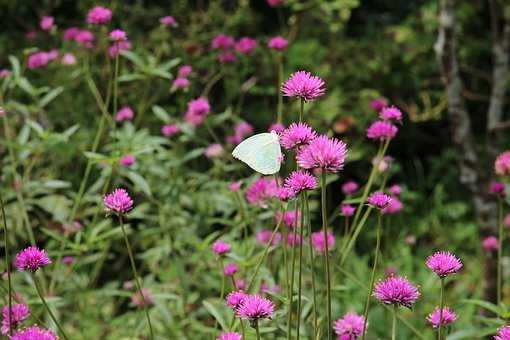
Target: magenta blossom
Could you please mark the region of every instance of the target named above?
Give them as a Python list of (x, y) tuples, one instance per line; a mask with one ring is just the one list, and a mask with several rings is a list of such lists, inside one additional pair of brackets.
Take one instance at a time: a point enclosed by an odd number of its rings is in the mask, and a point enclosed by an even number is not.
[(397, 198), (395, 197), (391, 197), (391, 199), (388, 205), (384, 208), (381, 211), (382, 214), (392, 215), (397, 213), (403, 210), (404, 206), (402, 202)]
[(135, 163), (136, 159), (134, 155), (132, 154), (126, 154), (119, 160), (119, 164), (126, 167), (130, 167), (131, 166)]
[(254, 38), (244, 37), (238, 40), (235, 44), (235, 49), (238, 53), (246, 55), (250, 55), (257, 46), (257, 42)]
[(234, 45), (234, 38), (228, 35), (226, 35), (222, 33), (220, 33), (213, 39), (211, 43), (211, 47), (214, 49), (220, 49), (224, 50), (232, 48)]
[(492, 182), (490, 186), (490, 191), (491, 193), (496, 195), (505, 196), (505, 186), (503, 183), (499, 182)]
[(271, 7), (276, 7), (280, 6), (284, 4), (284, 0), (266, 0), (267, 4)]
[(249, 204), (256, 205), (264, 208), (267, 207), (267, 201), (272, 198), (276, 197), (277, 191), (277, 184), (274, 178), (261, 177), (254, 182), (246, 191), (246, 198)]
[(166, 16), (161, 18), (160, 17), (159, 21), (161, 25), (166, 26), (173, 27), (177, 27), (178, 25), (178, 24), (174, 17), (170, 16)]
[(272, 123), (269, 127), (267, 131), (270, 132), (274, 131), (276, 133), (279, 135), (285, 130), (285, 126), (281, 123), (279, 123), (275, 122), (277, 123)]
[(335, 138), (328, 138), (325, 134), (317, 137), (308, 144), (299, 150), (296, 158), (298, 165), (305, 169), (316, 169), (318, 168), (326, 171), (335, 172), (342, 170), (347, 156), (347, 148), (345, 143)]
[(29, 69), (33, 69), (42, 68), (48, 65), (48, 64), (51, 60), (50, 56), (48, 52), (37, 52), (30, 55), (27, 60), (27, 66)]
[(301, 217), (301, 211), (297, 210), (290, 210), (288, 211), (287, 211), (282, 214), (282, 213), (278, 211), (275, 215), (276, 223), (278, 223), (281, 219), (283, 222), (287, 227), (294, 228), (297, 224)]
[(192, 73), (193, 69), (191, 65), (184, 65), (180, 67), (179, 66), (178, 73), (178, 77), (182, 77), (183, 78), (187, 77)]
[(302, 191), (306, 191), (315, 189), (317, 185), (317, 180), (313, 175), (306, 171), (302, 170), (297, 170), (299, 171), (294, 171), (285, 179), (284, 186), (292, 190), (297, 194), (301, 193)]
[(0, 118), (2, 118), (6, 116), (6, 110), (2, 107), (0, 107)]
[(224, 266), (223, 274), (229, 277), (234, 275), (237, 272), (238, 268), (236, 264), (234, 263), (229, 263)]
[(244, 299), (246, 298), (247, 294), (240, 290), (238, 291), (234, 291), (228, 294), (226, 298), (226, 302), (229, 307), (233, 309), (238, 309)]
[(126, 190), (122, 188), (119, 188), (104, 196), (103, 201), (107, 212), (111, 213), (124, 214), (131, 210), (133, 206), (133, 201)]
[(114, 42), (108, 49), (108, 53), (111, 58), (114, 58), (118, 56), (122, 51), (129, 50), (132, 48), (131, 42), (127, 40), (123, 41)]
[(74, 257), (70, 256), (64, 256), (62, 259), (62, 263), (68, 266), (72, 265), (75, 261)]
[(348, 181), (343, 184), (341, 189), (343, 194), (347, 196), (350, 195), (354, 194), (359, 188), (359, 186), (356, 182), (352, 181)]
[(271, 38), (268, 43), (268, 48), (278, 51), (282, 51), (286, 49), (288, 45), (288, 40), (280, 36), (276, 36), (276, 37)]
[(277, 189), (277, 193), (276, 195), (280, 201), (285, 202), (286, 202), (296, 197), (296, 192), (292, 189), (288, 187), (280, 187), (278, 188)]
[(461, 260), (451, 253), (444, 251), (438, 251), (432, 255), (427, 258), (426, 263), (427, 267), (435, 273), (441, 278), (443, 278), (449, 275), (457, 273), (463, 266)]
[(222, 332), (217, 338), (216, 340), (242, 340), (242, 336), (239, 333), (235, 332)]
[(394, 125), (389, 122), (385, 121), (376, 121), (370, 125), (370, 126), (367, 130), (367, 138), (374, 140), (388, 140), (394, 138), (398, 132), (398, 128)]
[(211, 109), (209, 103), (207, 99), (202, 97), (197, 98), (188, 102), (188, 109), (185, 115), (185, 120), (190, 124), (196, 127), (203, 123), (209, 113)]
[(440, 324), (443, 327), (448, 326), (457, 320), (457, 316), (455, 312), (449, 308), (447, 307), (443, 307), (442, 312), (442, 316), (441, 314), (441, 310), (438, 306), (433, 312), (428, 315), (427, 319), (431, 324), (433, 328), (438, 328)]
[[(258, 232), (256, 235), (256, 240), (260, 245), (265, 246), (268, 244), (271, 239), (272, 234), (272, 230), (265, 230)], [(280, 233), (276, 233), (272, 240), (271, 245), (274, 246), (278, 245), (281, 240), (282, 236)]]
[(325, 94), (325, 83), (321, 78), (317, 76), (313, 76), (310, 72), (303, 71), (299, 71), (292, 74), (288, 80), (283, 84), (282, 88), (282, 92), (284, 96), (291, 97), (298, 97), (307, 102), (312, 101)]
[(6, 69), (0, 69), (0, 79), (6, 78), (10, 76), (12, 74), (10, 70)]
[(498, 333), (494, 338), (494, 340), (510, 340), (510, 326), (503, 326), (505, 327), (501, 327), (498, 331)]
[(8, 334), (10, 329), (14, 330), (17, 329), (21, 322), (22, 322), (30, 316), (30, 310), (28, 306), (24, 304), (12, 304), (9, 314), (9, 307), (5, 305), (2, 309), (2, 319), (1, 334), (6, 335)]
[(189, 84), (190, 84), (189, 80), (186, 78), (177, 77), (172, 83), (172, 88), (173, 90), (180, 89), (184, 89), (188, 88)]
[(25, 37), (28, 41), (34, 41), (37, 37), (37, 31), (28, 31), (30, 32), (26, 32)]
[(262, 297), (258, 295), (247, 295), (242, 301), (240, 305), (237, 309), (237, 315), (243, 319), (247, 319), (251, 321), (266, 318), (271, 318), (274, 312), (274, 304), (268, 299)]
[(131, 296), (131, 302), (136, 306), (140, 308), (147, 306), (154, 305), (154, 300), (152, 295), (149, 289), (147, 288), (143, 288), (140, 293), (138, 290), (134, 295)]
[[(319, 231), (312, 233), (311, 236), (312, 245), (315, 250), (320, 253), (324, 253), (326, 248), (326, 244), (323, 231)], [(329, 230), (327, 233), (327, 241), (328, 251), (332, 251), (335, 241), (333, 233)]]
[(35, 246), (31, 246), (21, 251), (16, 255), (15, 262), (16, 267), (20, 271), (28, 271), (34, 273), (40, 268), (52, 263), (45, 250), (41, 250)]
[(387, 304), (399, 306), (403, 306), (409, 308), (413, 305), (420, 295), (419, 289), (406, 279), (406, 278), (398, 276), (393, 276), (378, 282), (376, 285), (373, 292), (373, 296), (384, 304)]
[(232, 53), (228, 51), (223, 51), (218, 57), (218, 61), (222, 64), (234, 63), (237, 59), (237, 57)]
[(380, 119), (387, 121), (401, 121), (402, 119), (402, 113), (398, 108), (394, 106), (389, 106), (391, 107), (384, 107), (379, 114)]
[(235, 181), (237, 182), (233, 182), (229, 185), (229, 189), (231, 192), (235, 192), (239, 191), (242, 185), (242, 181)]
[(239, 290), (244, 290), (246, 287), (246, 281), (243, 279), (239, 279), (235, 280), (235, 288)]
[(510, 227), (510, 213), (506, 215), (503, 221), (504, 226), (508, 228)]
[(252, 135), (253, 133), (253, 129), (252, 125), (244, 121), (240, 121), (242, 122), (237, 123), (234, 128), (234, 135), (230, 136), (227, 137), (227, 142), (231, 144), (236, 145), (243, 141), (246, 137)]
[(168, 125), (163, 125), (161, 128), (161, 133), (166, 137), (170, 137), (180, 132), (180, 129), (178, 125), (176, 124), (166, 124)]
[(43, 329), (39, 327), (35, 325), (18, 331), (9, 339), (12, 340), (58, 340), (58, 337), (50, 330)]
[(366, 326), (364, 317), (360, 315), (353, 313), (346, 313), (342, 318), (335, 321), (334, 326), (335, 333), (339, 336), (338, 339), (341, 340), (355, 340), (363, 334), (363, 330)]
[(388, 207), (392, 200), (393, 199), (389, 196), (379, 191), (378, 191), (369, 195), (367, 199), (367, 203), (371, 206), (378, 209), (383, 209), (387, 207)]
[(220, 156), (223, 152), (224, 150), (221, 144), (215, 143), (210, 145), (204, 150), (204, 155), (208, 158), (214, 158)]
[(493, 236), (489, 236), (485, 238), (482, 243), (483, 249), (488, 252), (493, 252), (498, 250), (499, 248), (499, 242), (497, 237)]
[(504, 152), (499, 155), (498, 156), (494, 164), (495, 173), (498, 175), (502, 175), (507, 176), (505, 175), (510, 175), (510, 150)]
[(126, 32), (122, 30), (118, 29), (114, 29), (116, 30), (111, 31), (109, 35), (110, 40), (114, 41), (115, 42), (125, 41), (128, 40), (127, 37)]
[(287, 235), (287, 245), (291, 246), (292, 247), (301, 245), (302, 241), (302, 238), (300, 234), (295, 232), (289, 232)]
[(348, 204), (342, 204), (341, 209), (341, 215), (345, 217), (351, 216), (354, 215), (355, 209), (357, 209), (353, 206)]
[(80, 29), (77, 27), (70, 27), (65, 30), (63, 34), (63, 38), (65, 41), (69, 41), (74, 40), (77, 34), (79, 33)]
[(93, 8), (88, 12), (86, 20), (88, 24), (95, 25), (101, 25), (106, 24), (110, 22), (112, 17), (112, 11), (109, 9), (101, 6), (97, 6)]
[(398, 196), (402, 193), (402, 189), (399, 185), (395, 184), (388, 188), (388, 190), (392, 196)]
[(371, 108), (377, 111), (380, 111), (387, 106), (388, 106), (388, 101), (383, 97), (379, 97), (381, 98), (377, 98), (371, 101), (370, 104)]
[(41, 30), (46, 31), (51, 31), (55, 25), (54, 24), (54, 17), (50, 16), (43, 16), (40, 22), (40, 26)]
[(62, 65), (71, 66), (76, 64), (76, 57), (71, 53), (66, 53), (62, 56), (61, 61), (61, 63)]
[(221, 256), (231, 251), (231, 246), (227, 243), (223, 241), (219, 240), (217, 240), (212, 244), (211, 248), (216, 255)]
[(88, 49), (94, 48), (94, 44), (93, 43), (95, 39), (95, 37), (92, 32), (91, 32), (87, 30), (79, 30), (79, 32), (75, 35), (74, 39), (78, 45)]
[(394, 159), (390, 156), (385, 156), (383, 157), (374, 157), (373, 161), (372, 159), (372, 164), (377, 168), (379, 172), (383, 173), (389, 170), (391, 167), (393, 160)]
[(292, 123), (289, 127), (284, 130), (280, 135), (280, 143), (285, 149), (289, 150), (303, 146), (309, 144), (312, 140), (316, 138), (317, 134), (312, 128), (305, 123)]

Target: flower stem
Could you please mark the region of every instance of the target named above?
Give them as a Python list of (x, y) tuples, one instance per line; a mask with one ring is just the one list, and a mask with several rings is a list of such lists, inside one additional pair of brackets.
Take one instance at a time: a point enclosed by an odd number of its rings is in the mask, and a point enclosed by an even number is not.
[(119, 215), (119, 220), (123, 234), (130, 261), (131, 266), (138, 292), (139, 292), (144, 308), (150, 331), (151, 339), (154, 339), (154, 336), (150, 317), (144, 295), (143, 295), (141, 283), (137, 272), (133, 254), (129, 240), (123, 222), (122, 215)]
[(258, 323), (258, 320), (256, 320), (255, 323), (255, 327), (257, 340), (260, 340), (260, 335)]
[(7, 273), (8, 285), (8, 326), (9, 324), (8, 335), (11, 336), (12, 334), (12, 324), (11, 320), (12, 310), (12, 284), (11, 280), (10, 257), (9, 244), (8, 235), (8, 231), (5, 213), (3, 198), (0, 191), (0, 202), (2, 214), (4, 231), (4, 236), (5, 258), (5, 265)]
[(283, 102), (283, 98), (280, 91), (280, 87), (282, 82), (283, 74), (283, 64), (282, 55), (278, 53), (277, 60), (277, 83), (276, 87), (277, 99), (277, 123), (282, 123), (283, 119), (282, 114)]
[(444, 298), (444, 293), (445, 279), (441, 277), (440, 301), (440, 314), (438, 330), (438, 340), (441, 340), (442, 338), (442, 330), (443, 318)]
[[(221, 291), (220, 296), (220, 300), (223, 300), (225, 288), (225, 282), (224, 267), (223, 260), (220, 255), (219, 259), (220, 269), (220, 274), (222, 278)], [(235, 281), (234, 283), (234, 289), (235, 287)]]
[(393, 312), (392, 330), (392, 340), (396, 340), (396, 329), (397, 317), (398, 305), (394, 305)]
[(44, 306), (48, 312), (51, 318), (56, 325), (59, 331), (64, 339), (67, 340), (69, 339), (60, 324), (57, 320), (55, 316), (47, 304), (47, 303), (44, 297), (39, 283), (37, 278), (36, 277), (35, 272), (32, 276), (37, 292)]
[(304, 99), (301, 98), (300, 103), (299, 120), (300, 124), (302, 122), (304, 111)]
[[(306, 192), (301, 193), (301, 200), (300, 209), (301, 213), (300, 230), (300, 235), (299, 258), (298, 281), (298, 297), (297, 320), (297, 339), (300, 340), (300, 330), (301, 310), (302, 296), (301, 298), (302, 286), (302, 268), (303, 260), (302, 262), (303, 254), (303, 250), (304, 228), (304, 207)], [(297, 222), (296, 225), (297, 228)]]
[(325, 253), (325, 267), (326, 271), (327, 291), (327, 328), (328, 340), (332, 340), (331, 333), (331, 329), (332, 325), (331, 320), (331, 279), (330, 275), (329, 252), (327, 238), (327, 220), (326, 197), (326, 173), (324, 168), (321, 175), (321, 197), (322, 219), (322, 226), (324, 235)]
[[(292, 321), (293, 303), (293, 292), (295, 276), (295, 265), (297, 252), (296, 241), (296, 232), (294, 231), (292, 235), (293, 242), (292, 243), (292, 252), (290, 286), (290, 298), (288, 302), (287, 328), (287, 337), (289, 340), (292, 339), (292, 329), (291, 325)], [(297, 230), (297, 222), (299, 209), (298, 208), (298, 203), (299, 197), (295, 203), (295, 214), (294, 221), (295, 225), (294, 226)], [(283, 240), (286, 242), (289, 240)], [(283, 220), (283, 215), (282, 218)]]
[(310, 260), (311, 278), (312, 282), (313, 304), (313, 323), (314, 335), (313, 339), (315, 340), (317, 337), (318, 326), (317, 317), (317, 311), (315, 279), (315, 274), (314, 272), (315, 268), (315, 264), (313, 251), (312, 240), (312, 234), (310, 217), (309, 208), (308, 196), (305, 194), (305, 207), (307, 219), (307, 223), (309, 240), (309, 252)]
[(498, 196), (498, 230), (499, 234), (498, 237), (499, 245), (498, 243), (497, 262), (497, 304), (499, 305), (501, 301), (502, 297), (502, 266), (503, 244), (503, 240), (504, 236), (503, 229), (503, 212), (502, 199)]
[(368, 316), (370, 301), (371, 294), (374, 286), (376, 269), (377, 267), (379, 254), (380, 250), (381, 228), (381, 212), (378, 216), (377, 228), (376, 245), (374, 259), (370, 280), (370, 284), (367, 291), (367, 297), (365, 302), (364, 311), (364, 319), (362, 340), (364, 340), (366, 336), (366, 327), (368, 320)]

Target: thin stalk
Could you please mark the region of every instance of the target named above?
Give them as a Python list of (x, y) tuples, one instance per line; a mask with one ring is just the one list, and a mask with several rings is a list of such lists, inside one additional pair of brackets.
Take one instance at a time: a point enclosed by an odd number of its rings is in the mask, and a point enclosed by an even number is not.
[(331, 316), (331, 278), (330, 274), (329, 253), (327, 238), (327, 220), (326, 197), (326, 171), (323, 169), (321, 176), (321, 200), (323, 231), (324, 235), (325, 253), (325, 267), (326, 271), (327, 291), (327, 328), (328, 340), (332, 340), (331, 327), (332, 329)]
[(305, 207), (307, 219), (307, 223), (309, 238), (309, 252), (310, 260), (311, 278), (312, 282), (313, 304), (313, 325), (314, 335), (313, 340), (317, 339), (318, 326), (317, 317), (316, 289), (315, 284), (315, 264), (313, 251), (312, 238), (312, 234), (310, 217), (309, 208), (308, 195), (305, 195)]
[(364, 340), (366, 336), (366, 327), (368, 320), (368, 316), (371, 294), (374, 286), (376, 269), (377, 267), (379, 254), (380, 250), (381, 228), (381, 214), (379, 211), (377, 226), (376, 246), (375, 251), (374, 261), (371, 274), (370, 283), (367, 292), (367, 297), (365, 302), (364, 311), (364, 319), (362, 340)]
[[(293, 235), (292, 250), (291, 270), (290, 285), (290, 298), (288, 302), (287, 328), (287, 336), (289, 340), (292, 338), (292, 329), (291, 325), (292, 321), (293, 303), (293, 294), (295, 275), (295, 265), (297, 252), (296, 241), (296, 234), (294, 231)], [(295, 203), (295, 216), (294, 221), (296, 230), (298, 224), (297, 222), (299, 209), (298, 208), (298, 203), (299, 197)], [(284, 241), (287, 242), (287, 240)]]
[(276, 88), (277, 100), (277, 122), (282, 124), (283, 120), (282, 114), (283, 108), (283, 98), (281, 94), (280, 87), (282, 82), (283, 76), (283, 58), (280, 52), (277, 56), (277, 84)]
[(118, 102), (118, 84), (119, 64), (119, 54), (117, 53), (115, 57), (114, 70), (113, 91), (113, 114), (117, 114)]
[[(223, 300), (225, 288), (225, 282), (224, 267), (223, 260), (220, 256), (219, 258), (220, 270), (220, 274), (222, 278), (221, 291), (220, 296), (220, 300)], [(234, 288), (235, 286), (235, 281), (234, 283)]]
[(154, 339), (154, 336), (150, 317), (144, 295), (143, 295), (141, 283), (137, 272), (133, 254), (129, 240), (123, 222), (122, 215), (119, 214), (119, 220), (129, 257), (132, 271), (135, 279), (136, 286), (142, 300), (150, 331), (151, 339)]
[(32, 276), (37, 292), (44, 306), (48, 312), (51, 318), (56, 325), (59, 331), (64, 339), (67, 340), (69, 339), (60, 324), (57, 320), (55, 316), (49, 307), (44, 297), (39, 283), (37, 278), (36, 277), (35, 272)]
[[(300, 330), (301, 310), (302, 296), (301, 298), (302, 288), (302, 275), (303, 253), (304, 227), (304, 204), (305, 200), (306, 192), (301, 193), (301, 206), (300, 210), (301, 212), (300, 235), (299, 258), (298, 281), (298, 297), (297, 320), (297, 339), (300, 340)], [(297, 227), (297, 222), (296, 225)]]
[(498, 238), (499, 243), (498, 247), (497, 258), (497, 304), (499, 305), (501, 301), (502, 297), (502, 266), (503, 244), (504, 233), (503, 230), (503, 210), (502, 199), (498, 196), (498, 229), (499, 233)]
[(302, 122), (303, 117), (304, 113), (304, 99), (301, 98), (300, 103), (299, 120), (299, 122)]
[(288, 247), (287, 243), (288, 237), (287, 228), (283, 228), (283, 252), (285, 271), (285, 285), (286, 289), (287, 297), (290, 301), (290, 289), (289, 276), (290, 276), (289, 272), (289, 268), (288, 251), (287, 253)]
[(396, 327), (397, 319), (398, 305), (394, 305), (393, 309), (393, 313), (392, 330), (392, 340), (396, 340)]
[(370, 205), (359, 223), (355, 228), (351, 228), (351, 230), (354, 230), (354, 234), (352, 236), (348, 241), (346, 246), (341, 255), (341, 259), (340, 263), (342, 266), (345, 260), (346, 260), (356, 241), (356, 240), (373, 208)]
[(260, 338), (260, 334), (259, 330), (258, 321), (255, 321), (255, 327), (257, 340), (258, 340), (262, 339)]
[(3, 220), (4, 234), (5, 259), (5, 265), (7, 273), (8, 283), (8, 326), (9, 324), (8, 335), (11, 336), (12, 334), (12, 324), (11, 320), (12, 308), (12, 284), (11, 280), (10, 257), (9, 245), (8, 234), (8, 230), (7, 225), (4, 205), (3, 198), (0, 191), (0, 202)]
[(442, 330), (443, 318), (444, 298), (444, 293), (445, 279), (441, 277), (440, 301), (440, 314), (438, 330), (438, 340), (441, 340), (442, 338)]

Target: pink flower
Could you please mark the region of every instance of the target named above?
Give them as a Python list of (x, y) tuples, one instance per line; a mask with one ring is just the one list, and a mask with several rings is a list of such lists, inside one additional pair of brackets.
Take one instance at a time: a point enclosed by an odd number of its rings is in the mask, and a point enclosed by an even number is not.
[(495, 173), (498, 175), (510, 175), (510, 150), (502, 153), (497, 157), (495, 162), (494, 165)]
[(110, 22), (112, 17), (112, 11), (109, 9), (101, 6), (97, 6), (93, 8), (88, 12), (86, 20), (88, 24), (96, 25), (100, 25), (105, 24)]
[(108, 48), (108, 53), (111, 58), (114, 58), (118, 56), (122, 51), (129, 50), (132, 48), (131, 42), (127, 40), (125, 41), (120, 41), (116, 42)]
[(302, 170), (294, 171), (285, 179), (284, 186), (292, 190), (297, 194), (301, 193), (303, 191), (312, 190), (316, 188), (317, 184), (316, 178), (312, 175), (306, 171)]
[(490, 252), (497, 251), (499, 248), (499, 242), (497, 237), (493, 236), (489, 236), (485, 238), (482, 243), (483, 249), (488, 252)]
[(395, 197), (391, 197), (391, 199), (389, 203), (386, 207), (382, 209), (381, 213), (383, 214), (392, 215), (397, 213), (403, 210), (404, 206), (402, 202), (400, 200)]
[(280, 36), (276, 36), (276, 37), (271, 38), (268, 43), (268, 48), (278, 51), (282, 51), (286, 49), (288, 45), (288, 40)]
[(342, 204), (341, 209), (341, 215), (345, 217), (351, 216), (354, 215), (355, 209), (355, 207), (351, 205), (347, 204)]
[(399, 185), (395, 184), (388, 189), (388, 190), (392, 196), (398, 196), (402, 193), (402, 189)]
[(438, 328), (441, 323), (442, 327), (447, 326), (451, 324), (457, 320), (457, 316), (455, 312), (449, 308), (447, 307), (443, 307), (442, 310), (442, 316), (441, 314), (441, 310), (438, 306), (433, 312), (428, 315), (427, 319), (431, 324), (433, 328)]
[(34, 246), (31, 246), (21, 251), (16, 255), (15, 262), (16, 267), (20, 271), (28, 271), (34, 273), (40, 268), (52, 263), (45, 250), (41, 250)]
[(75, 56), (71, 53), (67, 53), (65, 54), (64, 54), (61, 60), (62, 65), (71, 66), (76, 64), (76, 60)]
[(380, 209), (382, 210), (388, 206), (392, 200), (393, 199), (389, 196), (381, 192), (377, 191), (369, 195), (368, 200), (367, 198), (367, 203), (375, 208)]
[(335, 333), (338, 335), (340, 340), (356, 340), (356, 338), (362, 335), (364, 327), (366, 327), (364, 317), (360, 315), (353, 313), (346, 313), (342, 318), (335, 321), (334, 326)]
[(267, 4), (271, 7), (275, 7), (280, 6), (284, 4), (284, 0), (266, 0)]
[(161, 18), (160, 17), (159, 21), (161, 25), (166, 26), (173, 27), (177, 27), (178, 25), (178, 24), (174, 17), (170, 16), (166, 16)]
[(316, 138), (317, 134), (312, 128), (305, 123), (293, 123), (280, 134), (280, 143), (285, 149), (289, 150), (300, 147), (304, 145), (309, 144), (312, 140)]
[(66, 41), (74, 40), (78, 33), (79, 33), (80, 29), (76, 27), (70, 27), (65, 30), (63, 34), (63, 39)]
[(510, 326), (503, 326), (505, 327), (501, 327), (498, 331), (498, 333), (494, 338), (494, 340), (510, 340)]
[(27, 63), (27, 67), (30, 69), (34, 69), (41, 68), (47, 66), (50, 60), (49, 56), (47, 52), (35, 52), (37, 53), (31, 54), (28, 58)]
[(240, 290), (244, 290), (246, 288), (246, 284), (245, 280), (241, 279), (237, 279), (236, 281), (235, 279), (235, 285), (236, 289)]
[(398, 132), (398, 128), (394, 125), (386, 121), (375, 121), (367, 130), (367, 138), (374, 140), (386, 140), (394, 138)]
[(227, 51), (223, 51), (218, 57), (218, 61), (222, 64), (233, 63), (237, 60), (236, 56), (232, 53)]
[(137, 307), (141, 308), (147, 306), (154, 305), (154, 300), (150, 291), (148, 288), (143, 288), (140, 293), (138, 290), (134, 295), (131, 296), (131, 300), (133, 304)]
[(240, 190), (242, 183), (242, 181), (235, 181), (237, 182), (232, 182), (229, 186), (229, 190), (232, 192), (236, 192)]
[(248, 37), (244, 37), (235, 43), (235, 49), (238, 53), (246, 55), (250, 55), (257, 46), (257, 41), (254, 39)]
[(188, 102), (188, 109), (185, 115), (185, 120), (190, 124), (196, 127), (203, 123), (207, 116), (210, 112), (210, 106), (208, 100), (202, 97), (197, 98)]
[(224, 50), (232, 48), (234, 45), (234, 38), (225, 34), (221, 33), (214, 38), (211, 43), (211, 47), (214, 49), (220, 49)]
[(128, 167), (132, 166), (135, 162), (136, 161), (135, 156), (131, 154), (126, 154), (128, 155), (124, 155), (119, 161), (119, 164), (123, 166)]
[(293, 228), (296, 227), (297, 224), (301, 217), (301, 212), (298, 210), (291, 210), (287, 211), (282, 214), (282, 213), (278, 211), (275, 215), (276, 223), (278, 223), (281, 219), (287, 227)]
[(246, 198), (249, 204), (257, 205), (263, 207), (267, 207), (267, 201), (272, 198), (276, 196), (277, 192), (277, 185), (275, 179), (271, 178), (261, 177), (254, 182), (246, 191)]
[(490, 188), (490, 192), (493, 194), (504, 196), (505, 196), (505, 186), (503, 183), (497, 182), (492, 182)]
[(341, 189), (344, 195), (349, 196), (347, 195), (351, 195), (354, 193), (359, 189), (359, 185), (356, 182), (352, 181), (348, 181), (343, 184)]
[(55, 49), (53, 49), (47, 52), (47, 54), (48, 60), (51, 61), (57, 59), (59, 55), (59, 51)]
[(39, 327), (35, 325), (18, 331), (9, 339), (12, 340), (58, 340), (58, 337), (50, 330), (43, 329)]
[(296, 158), (298, 165), (305, 169), (314, 169), (318, 168), (332, 172), (337, 172), (343, 169), (344, 163), (347, 156), (347, 148), (345, 143), (335, 138), (328, 138), (325, 134), (317, 137), (308, 144), (300, 149)]
[(325, 94), (325, 83), (320, 77), (314, 76), (309, 72), (303, 71), (299, 71), (292, 74), (288, 80), (283, 84), (282, 88), (282, 92), (284, 96), (291, 97), (298, 97), (307, 102), (312, 101)]
[(286, 202), (296, 197), (296, 192), (292, 189), (288, 187), (280, 187), (278, 188), (277, 189), (277, 193), (276, 195), (280, 201), (285, 202)]
[(108, 213), (112, 213), (111, 212), (119, 214), (123, 214), (127, 212), (132, 209), (133, 205), (133, 201), (126, 190), (122, 188), (119, 188), (104, 196), (103, 202)]
[[(256, 240), (260, 245), (265, 246), (268, 244), (271, 239), (272, 234), (272, 230), (265, 230), (258, 232), (256, 235)], [(278, 245), (281, 240), (282, 236), (280, 233), (276, 233), (272, 240), (271, 245), (274, 246)]]
[(161, 133), (166, 137), (170, 137), (180, 132), (180, 128), (175, 124), (166, 124), (168, 125), (163, 125), (161, 128)]
[(219, 240), (217, 240), (212, 244), (211, 248), (216, 255), (221, 256), (231, 251), (231, 246), (227, 243), (223, 241)]
[(64, 256), (62, 259), (62, 263), (69, 266), (73, 264), (75, 261), (74, 257), (70, 256)]
[(449, 252), (443, 251), (439, 251), (428, 257), (426, 261), (426, 266), (430, 269), (435, 273), (441, 278), (443, 278), (449, 275), (457, 273), (463, 266), (461, 261), (456, 256)]
[(9, 306), (4, 306), (2, 309), (2, 319), (1, 334), (6, 335), (9, 333), (9, 329), (14, 330), (18, 328), (19, 324), (30, 316), (30, 310), (28, 306), (24, 304), (13, 304), (9, 312)]
[(193, 70), (191, 65), (184, 65), (180, 67), (179, 66), (178, 73), (178, 77), (182, 77), (183, 78), (189, 76), (192, 72)]
[(2, 118), (6, 116), (6, 110), (2, 107), (0, 107), (0, 118)]
[(223, 274), (229, 277), (234, 275), (237, 272), (238, 268), (236, 264), (234, 263), (229, 263), (224, 266)]
[(242, 301), (237, 310), (237, 314), (241, 319), (256, 320), (266, 318), (271, 318), (274, 312), (274, 304), (270, 300), (257, 295), (247, 295)]
[(252, 125), (244, 121), (240, 121), (242, 122), (237, 123), (234, 128), (234, 135), (226, 137), (228, 143), (235, 145), (236, 145), (243, 141), (246, 137), (251, 135), (252, 133), (253, 135), (253, 129)]
[(127, 40), (127, 36), (124, 30), (116, 29), (112, 31), (111, 31), (109, 35), (110, 39), (111, 40), (115, 42), (125, 41)]
[(385, 172), (390, 169), (391, 165), (392, 165), (393, 159), (391, 156), (386, 156), (382, 157), (382, 159), (379, 157), (375, 157), (372, 161), (372, 165), (373, 163), (374, 167), (377, 167), (378, 171), (382, 173)]
[(279, 123), (275, 122), (277, 123), (272, 123), (269, 127), (267, 131), (270, 132), (274, 131), (276, 133), (280, 135), (285, 129), (285, 126), (281, 123)]
[(54, 18), (51, 16), (43, 16), (40, 22), (40, 28), (44, 31), (51, 31), (54, 26)]
[(292, 246), (290, 247), (298, 246), (302, 243), (302, 239), (300, 233), (290, 232), (287, 235), (287, 245)]
[(240, 290), (238, 291), (234, 291), (228, 294), (226, 298), (226, 302), (229, 307), (233, 309), (238, 309), (244, 299), (246, 298), (247, 294)]
[(377, 111), (380, 111), (387, 106), (388, 106), (388, 101), (383, 97), (379, 97), (381, 98), (377, 98), (371, 101), (370, 104), (371, 108)]
[(222, 332), (218, 337), (216, 340), (242, 340), (242, 336), (239, 333), (235, 332)]
[(509, 226), (510, 228), (510, 213), (506, 215), (503, 222), (504, 226), (508, 228)]
[(220, 145), (222, 144), (215, 143), (210, 145), (205, 149), (204, 154), (207, 158), (214, 158), (220, 156), (223, 152), (224, 151), (222, 146)]
[(391, 107), (384, 107), (379, 114), (380, 119), (387, 121), (401, 121), (402, 119), (402, 113), (398, 108), (394, 106), (389, 106)]
[(131, 107), (127, 106), (124, 106), (117, 112), (115, 116), (115, 120), (118, 122), (127, 121), (131, 121), (134, 117), (134, 112)]
[(415, 286), (404, 277), (397, 276), (393, 276), (377, 283), (374, 289), (373, 296), (381, 302), (385, 304), (388, 304), (400, 306), (404, 306), (410, 308), (415, 302), (419, 298), (420, 294), (417, 287)]
[(10, 71), (6, 69), (0, 69), (0, 79), (6, 78), (8, 77), (12, 74), (11, 71)]
[(88, 49), (90, 49), (94, 47), (93, 43), (95, 39), (93, 33), (87, 30), (79, 30), (79, 32), (75, 35), (74, 39), (79, 45)]
[[(312, 245), (315, 250), (320, 253), (324, 253), (325, 252), (326, 244), (323, 231), (319, 231), (312, 233), (311, 236)], [(329, 230), (327, 233), (327, 241), (328, 251), (332, 251), (335, 241), (333, 233)]]

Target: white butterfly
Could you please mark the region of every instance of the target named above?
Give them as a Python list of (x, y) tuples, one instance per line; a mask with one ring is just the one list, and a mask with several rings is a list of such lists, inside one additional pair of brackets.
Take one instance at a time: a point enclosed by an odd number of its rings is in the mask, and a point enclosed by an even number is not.
[(269, 133), (261, 133), (250, 137), (240, 143), (232, 152), (233, 157), (240, 160), (245, 163), (254, 170), (264, 175), (269, 175), (277, 173), (280, 169), (282, 160), (282, 154), (278, 135), (274, 132)]

